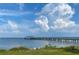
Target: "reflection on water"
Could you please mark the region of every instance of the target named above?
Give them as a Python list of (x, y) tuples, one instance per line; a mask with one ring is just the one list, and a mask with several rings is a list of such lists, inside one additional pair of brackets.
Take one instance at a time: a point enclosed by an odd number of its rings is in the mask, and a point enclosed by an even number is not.
[(44, 47), (46, 45), (50, 45), (60, 47), (64, 46), (62, 47), (67, 46), (74, 46), (72, 45), (77, 46), (79, 45), (79, 40), (78, 39), (66, 40), (62, 39), (58, 39), (46, 40), (37, 40), (39, 39), (35, 40), (31, 40), (25, 39), (27, 40), (23, 39), (0, 39), (0, 48), (9, 49), (15, 47), (22, 46), (30, 48), (37, 48)]

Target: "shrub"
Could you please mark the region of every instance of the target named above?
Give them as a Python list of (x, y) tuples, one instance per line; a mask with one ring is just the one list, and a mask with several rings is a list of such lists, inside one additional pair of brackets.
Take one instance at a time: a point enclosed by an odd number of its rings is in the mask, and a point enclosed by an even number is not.
[(18, 47), (10, 49), (11, 50), (29, 50), (29, 48), (21, 47)]
[(69, 47), (65, 47), (64, 50), (70, 52), (79, 53), (79, 49), (75, 48), (75, 46), (71, 46)]
[(47, 45), (43, 48), (46, 49), (52, 49), (57, 47), (55, 46)]

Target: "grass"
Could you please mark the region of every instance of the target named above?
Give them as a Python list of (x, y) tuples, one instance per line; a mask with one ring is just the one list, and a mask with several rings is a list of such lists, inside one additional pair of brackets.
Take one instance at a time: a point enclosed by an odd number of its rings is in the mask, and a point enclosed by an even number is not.
[(51, 47), (53, 46), (48, 46), (46, 45), (45, 47), (38, 49), (39, 48), (33, 49), (31, 49), (22, 47), (18, 47), (7, 50), (0, 50), (0, 55), (79, 55), (79, 46), (74, 46), (66, 47), (62, 47), (58, 48), (55, 46)]

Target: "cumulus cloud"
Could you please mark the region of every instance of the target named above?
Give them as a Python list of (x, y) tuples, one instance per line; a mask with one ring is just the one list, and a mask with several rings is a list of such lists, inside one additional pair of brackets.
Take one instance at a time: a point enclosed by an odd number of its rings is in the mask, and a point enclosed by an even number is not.
[[(63, 18), (63, 17), (66, 17), (67, 18), (67, 17), (70, 17), (73, 16), (73, 15), (75, 12), (74, 12), (74, 9), (70, 6), (68, 4), (47, 4), (45, 7), (44, 6), (40, 14), (43, 14), (43, 15), (49, 15), (51, 17), (51, 16), (53, 17), (54, 16), (55, 17), (57, 15), (57, 17), (62, 17)], [(55, 16), (54, 15), (55, 15)]]
[(47, 17), (43, 16), (40, 16), (36, 21), (35, 19), (35, 23), (39, 25), (46, 31), (48, 31), (49, 30), (48, 21)]
[[(52, 30), (60, 30), (60, 28), (62, 32), (63, 30), (67, 32), (68, 31), (78, 31), (79, 27), (78, 29), (79, 25), (78, 23), (77, 25), (75, 21), (71, 21), (73, 20), (71, 19), (75, 13), (75, 10), (68, 4), (60, 4), (56, 3), (58, 4), (54, 3), (52, 4), (47, 4), (42, 8), (41, 12), (38, 13), (39, 16), (38, 19), (41, 15), (47, 18), (48, 22), (49, 23), (42, 22), (41, 19), (34, 20), (36, 21), (37, 24), (38, 22), (38, 26), (41, 22), (43, 23), (39, 26), (43, 27), (43, 29), (49, 28), (48, 29), (47, 31)], [(45, 20), (44, 17), (43, 20)], [(44, 25), (44, 23), (45, 23), (45, 24)], [(46, 26), (45, 27), (45, 25), (46, 25)], [(74, 30), (74, 28), (75, 28), (75, 29)]]
[(57, 20), (53, 22), (53, 26), (50, 27), (53, 29), (58, 29), (69, 28), (75, 26), (76, 26), (75, 22), (73, 21), (61, 19), (57, 19)]
[(72, 7), (67, 4), (60, 4), (57, 9), (58, 11), (61, 15), (61, 16), (68, 15), (72, 16), (74, 14), (74, 10), (71, 8)]

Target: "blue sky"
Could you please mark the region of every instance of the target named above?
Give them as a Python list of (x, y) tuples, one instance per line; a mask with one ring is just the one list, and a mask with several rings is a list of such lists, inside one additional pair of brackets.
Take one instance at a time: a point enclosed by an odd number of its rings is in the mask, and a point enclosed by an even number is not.
[(75, 3), (68, 4), (64, 4), (52, 3), (53, 4), (45, 3), (23, 3), (25, 4), (17, 3), (18, 4), (14, 3), (1, 3), (0, 6), (0, 37), (18, 37), (33, 36), (49, 36), (64, 37), (62, 36), (67, 37), (67, 36), (70, 37), (75, 37), (77, 36), (78, 38), (79, 34), (79, 4)]

